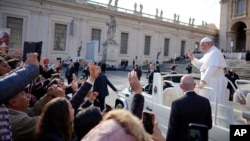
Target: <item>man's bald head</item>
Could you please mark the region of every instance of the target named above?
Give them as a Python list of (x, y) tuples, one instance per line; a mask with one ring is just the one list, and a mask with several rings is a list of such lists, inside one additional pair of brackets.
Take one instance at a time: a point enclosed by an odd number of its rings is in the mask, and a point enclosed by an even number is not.
[(184, 92), (194, 90), (195, 84), (193, 77), (190, 75), (184, 75), (181, 79), (180, 86), (181, 88)]

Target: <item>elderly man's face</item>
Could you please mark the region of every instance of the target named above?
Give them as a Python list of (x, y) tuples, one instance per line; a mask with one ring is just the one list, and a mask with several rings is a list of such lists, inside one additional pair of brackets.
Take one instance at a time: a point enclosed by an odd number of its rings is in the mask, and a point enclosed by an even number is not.
[(204, 42), (200, 44), (201, 48), (204, 52), (207, 52), (211, 46), (211, 43), (209, 42)]
[(27, 92), (21, 91), (23, 92), (20, 92), (14, 97), (10, 99), (8, 103), (12, 106), (12, 108), (16, 110), (25, 112), (29, 106), (29, 103), (31, 98), (31, 94), (25, 93)]

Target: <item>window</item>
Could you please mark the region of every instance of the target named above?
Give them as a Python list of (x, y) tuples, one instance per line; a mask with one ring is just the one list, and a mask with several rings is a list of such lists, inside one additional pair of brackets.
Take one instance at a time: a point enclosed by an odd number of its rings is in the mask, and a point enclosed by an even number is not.
[(238, 0), (237, 5), (237, 15), (240, 15), (244, 13), (244, 0)]
[(180, 55), (183, 56), (186, 54), (184, 53), (185, 51), (185, 46), (186, 42), (185, 41), (181, 41), (181, 51)]
[(127, 54), (128, 42), (128, 33), (121, 33), (121, 43), (120, 54)]
[(66, 45), (67, 29), (67, 25), (61, 24), (56, 23), (55, 25), (54, 36), (54, 46), (53, 50), (58, 51), (65, 51), (66, 49)]
[(98, 49), (98, 53), (100, 53), (100, 46), (101, 34), (101, 30), (99, 29), (92, 29), (91, 41), (97, 40), (98, 41), (99, 41)]
[(164, 44), (164, 56), (168, 56), (169, 54), (169, 39), (165, 39)]
[(150, 48), (151, 36), (145, 36), (145, 40), (144, 51), (144, 55), (150, 55)]
[(12, 48), (20, 48), (22, 45), (22, 41), (23, 25), (23, 20), (22, 18), (8, 17), (7, 18), (7, 22), (6, 27), (9, 28), (10, 28), (10, 38), (9, 47)]

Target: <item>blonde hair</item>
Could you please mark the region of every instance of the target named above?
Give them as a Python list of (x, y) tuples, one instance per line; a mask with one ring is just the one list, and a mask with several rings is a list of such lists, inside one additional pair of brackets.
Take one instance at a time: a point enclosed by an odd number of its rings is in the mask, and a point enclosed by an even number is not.
[(116, 109), (109, 112), (104, 116), (103, 121), (111, 119), (115, 119), (125, 130), (127, 133), (135, 137), (137, 141), (150, 141), (150, 136), (145, 130), (141, 121), (135, 116), (130, 112), (124, 109)]

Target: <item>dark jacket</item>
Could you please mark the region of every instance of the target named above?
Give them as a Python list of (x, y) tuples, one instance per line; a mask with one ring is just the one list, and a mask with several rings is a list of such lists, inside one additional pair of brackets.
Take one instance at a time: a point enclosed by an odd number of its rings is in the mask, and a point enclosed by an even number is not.
[(118, 91), (117, 90), (113, 85), (107, 78), (105, 74), (102, 73), (101, 72), (97, 78), (94, 83), (93, 90), (94, 92), (98, 92), (99, 93), (98, 98), (99, 96), (101, 97), (105, 97), (109, 95), (108, 87), (106, 86), (110, 86), (114, 91)]
[(147, 73), (148, 83), (149, 84), (153, 83), (154, 72), (155, 73), (156, 72), (161, 73), (155, 69), (154, 71), (149, 70)]
[[(180, 83), (181, 77), (183, 76), (172, 76), (172, 81), (176, 83)], [(175, 71), (171, 71), (170, 74), (179, 74)]]
[(21, 91), (23, 91), (25, 87), (39, 75), (39, 68), (35, 65), (28, 65), (28, 66), (17, 70), (7, 74), (0, 77), (0, 103), (2, 103), (8, 100), (13, 97)]
[(134, 69), (134, 72), (135, 70), (138, 78), (138, 80), (140, 80), (142, 73), (141, 69), (138, 67)]
[(65, 75), (67, 79), (72, 79), (73, 75), (74, 72), (75, 74), (75, 69), (73, 65), (71, 66), (69, 66), (67, 67)]
[[(229, 73), (225, 74), (225, 78), (226, 77), (232, 82), (236, 89), (237, 89), (237, 87), (235, 83), (235, 81), (239, 79), (239, 76), (235, 73), (233, 73), (229, 71), (227, 72)], [(232, 88), (231, 84), (228, 83), (227, 88), (229, 89), (233, 89), (233, 86)]]
[[(84, 102), (84, 98), (85, 98), (89, 90), (91, 89), (92, 85), (90, 83), (86, 82), (85, 82), (74, 95), (72, 98), (71, 100), (70, 98), (70, 102), (75, 111), (78, 111), (79, 106)], [(76, 112), (75, 113), (76, 115)]]
[(195, 123), (207, 125), (210, 130), (212, 127), (212, 115), (209, 100), (204, 97), (198, 95), (194, 92), (188, 92), (182, 97), (176, 100), (172, 103), (170, 116), (166, 141), (187, 141), (188, 139), (188, 127), (189, 123)]
[(132, 114), (136, 116), (140, 119), (141, 119), (142, 115), (142, 113), (144, 105), (144, 96), (140, 94), (134, 94), (133, 100), (132, 100), (130, 112), (131, 110)]
[(59, 134), (54, 131), (50, 131), (52, 132), (45, 132), (47, 133), (42, 136), (41, 135), (41, 139), (40, 137), (37, 141), (65, 141)]

